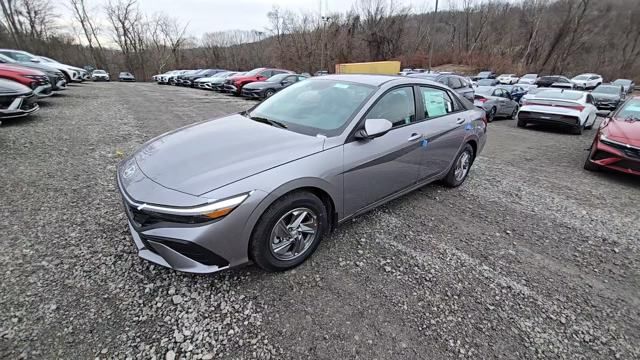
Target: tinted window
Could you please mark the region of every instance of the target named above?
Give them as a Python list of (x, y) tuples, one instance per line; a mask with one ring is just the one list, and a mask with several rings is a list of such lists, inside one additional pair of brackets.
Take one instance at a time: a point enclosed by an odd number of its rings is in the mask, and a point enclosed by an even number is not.
[(574, 80), (588, 80), (589, 78), (589, 76), (587, 75), (580, 75), (575, 77), (574, 76)]
[(629, 118), (640, 119), (640, 99), (632, 99), (624, 104), (615, 116), (617, 118), (625, 119)]
[(453, 89), (458, 89), (462, 87), (463, 86), (460, 80), (456, 77), (449, 77), (449, 82), (448, 80), (449, 86)]
[(261, 103), (248, 114), (252, 117), (259, 117), (279, 121), (285, 124), (289, 130), (314, 136), (318, 134), (323, 134), (327, 136), (334, 136), (340, 134), (344, 129), (353, 115), (357, 111), (373, 92), (376, 88), (365, 85), (339, 81), (314, 79), (300, 82), (287, 87)]
[(587, 103), (592, 104), (594, 103), (594, 100), (592, 95), (591, 94), (587, 94), (586, 101)]
[(272, 76), (266, 81), (271, 82), (278, 83), (284, 81), (288, 76), (285, 74), (279, 74)]
[(538, 97), (543, 98), (559, 99), (570, 100), (578, 100), (584, 96), (582, 92), (571, 91), (551, 90), (544, 90), (546, 91), (541, 91), (537, 93)]
[(385, 94), (367, 114), (367, 119), (379, 118), (386, 119), (392, 122), (394, 127), (405, 125), (415, 121), (416, 120), (415, 111), (415, 104), (413, 91), (413, 87), (404, 87), (395, 89)]
[(621, 88), (618, 86), (602, 86), (602, 85), (597, 87), (597, 88), (593, 90), (593, 93), (616, 94), (618, 94), (621, 92)]
[(454, 111), (455, 111), (454, 103), (446, 91), (438, 89), (426, 87), (419, 87), (425, 108), (425, 117), (427, 119), (445, 115)]

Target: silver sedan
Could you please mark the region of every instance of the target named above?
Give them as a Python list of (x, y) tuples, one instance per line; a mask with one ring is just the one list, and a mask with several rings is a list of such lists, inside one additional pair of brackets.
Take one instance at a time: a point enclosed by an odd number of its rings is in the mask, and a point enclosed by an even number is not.
[(252, 261), (267, 271), (281, 271), (297, 266), (313, 253), (327, 233), (339, 224), (437, 179), (453, 188), (464, 182), (475, 159), (485, 144), (486, 125), (484, 114), (447, 87), (435, 82), (414, 78), (360, 75), (314, 77), (294, 84), (247, 111), (196, 124), (168, 133), (150, 141), (118, 166), (117, 179), (133, 240), (141, 257), (156, 264), (186, 272), (210, 273)]
[(491, 122), (498, 117), (505, 117), (513, 119), (518, 114), (519, 106), (517, 102), (513, 100), (511, 94), (506, 90), (499, 87), (489, 86), (480, 86), (475, 89), (474, 105), (479, 108), (483, 109), (486, 113), (488, 122)]

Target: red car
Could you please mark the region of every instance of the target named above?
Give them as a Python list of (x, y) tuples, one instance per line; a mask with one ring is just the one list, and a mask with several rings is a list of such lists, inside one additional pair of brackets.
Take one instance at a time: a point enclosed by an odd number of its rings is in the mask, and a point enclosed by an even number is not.
[(33, 93), (44, 91), (42, 90), (50, 89), (51, 85), (48, 77), (44, 72), (31, 68), (16, 65), (0, 64), (0, 78), (11, 80), (17, 82), (30, 88), (35, 92)]
[(603, 122), (591, 146), (589, 155), (584, 165), (585, 169), (593, 171), (602, 168), (606, 168), (629, 174), (640, 175), (640, 96), (636, 96), (630, 98), (619, 107), (619, 109)]
[(244, 74), (245, 75), (231, 77), (226, 80), (223, 89), (223, 91), (231, 93), (238, 96), (241, 94), (242, 87), (247, 84), (253, 82), (259, 81), (263, 81), (269, 78), (274, 75), (285, 73), (295, 74), (292, 72), (287, 70), (268, 68), (256, 68)]

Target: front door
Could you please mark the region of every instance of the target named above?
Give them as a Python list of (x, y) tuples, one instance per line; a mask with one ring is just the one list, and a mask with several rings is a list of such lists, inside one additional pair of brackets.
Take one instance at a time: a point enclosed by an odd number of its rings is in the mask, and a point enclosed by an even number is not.
[(388, 133), (373, 139), (361, 141), (350, 141), (344, 145), (344, 201), (345, 215), (348, 216), (369, 205), (415, 183), (418, 176), (422, 158), (420, 146), (422, 137), (416, 118), (416, 104), (413, 87), (407, 86), (392, 89), (380, 98), (364, 118), (382, 118), (393, 122), (393, 127)]

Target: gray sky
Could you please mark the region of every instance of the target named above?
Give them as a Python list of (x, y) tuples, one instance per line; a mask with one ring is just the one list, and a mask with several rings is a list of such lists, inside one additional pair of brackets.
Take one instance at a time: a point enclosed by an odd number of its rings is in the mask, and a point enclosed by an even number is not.
[[(189, 35), (198, 37), (207, 32), (238, 29), (245, 30), (264, 30), (268, 25), (267, 14), (274, 5), (294, 11), (319, 12), (320, 6), (320, 0), (138, 0), (141, 10), (145, 13), (150, 15), (156, 12), (162, 12), (178, 19), (184, 23), (189, 23), (188, 30)], [(328, 8), (329, 12), (345, 12), (350, 9), (357, 0), (323, 0)], [(53, 0), (58, 12), (62, 15), (61, 20), (62, 25), (69, 25), (71, 13), (68, 9), (68, 0)], [(436, 0), (396, 0), (397, 2), (407, 4), (419, 9), (433, 9)], [(98, 23), (106, 25), (106, 20), (102, 9), (107, 0), (86, 0), (89, 7), (95, 9), (94, 13), (101, 15)], [(445, 6), (451, 0), (440, 0), (441, 6)]]

